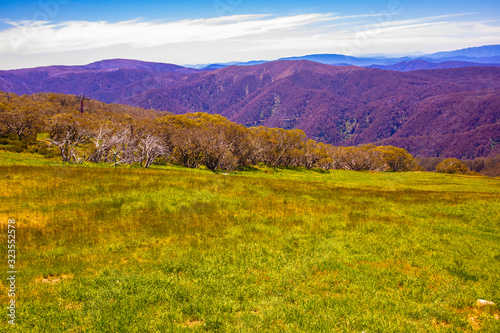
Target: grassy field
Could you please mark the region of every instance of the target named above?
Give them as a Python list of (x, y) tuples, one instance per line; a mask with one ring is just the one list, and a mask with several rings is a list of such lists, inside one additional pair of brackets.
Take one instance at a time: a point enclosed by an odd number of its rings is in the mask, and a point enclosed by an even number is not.
[[(66, 165), (34, 155), (0, 152), (0, 216), (4, 277), (7, 270), (7, 220), (16, 219), (17, 325), (18, 332), (447, 332), (500, 332), (500, 179), (423, 173), (371, 173), (336, 171), (326, 173), (300, 170), (253, 169), (226, 174), (172, 167), (139, 168), (86, 165)], [(7, 280), (1, 282), (0, 331), (7, 331)], [(478, 299), (493, 301), (496, 305), (480, 307), (475, 304)]]

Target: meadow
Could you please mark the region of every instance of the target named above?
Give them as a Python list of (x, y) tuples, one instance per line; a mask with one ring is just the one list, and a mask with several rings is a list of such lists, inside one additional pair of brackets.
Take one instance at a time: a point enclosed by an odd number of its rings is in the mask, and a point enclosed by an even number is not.
[[(174, 166), (116, 167), (95, 164), (68, 165), (33, 154), (0, 152), (0, 216), (4, 277), (7, 270), (7, 221), (15, 218), (17, 225), (17, 310), (16, 327), (19, 332), (425, 332), (500, 332), (500, 179), (421, 172), (376, 173), (335, 170), (327, 172), (259, 167), (228, 173), (216, 173), (201, 169), (188, 169)], [(7, 280), (1, 279), (0, 331), (12, 330), (7, 323)], [(489, 300), (497, 305), (478, 306), (477, 299)]]

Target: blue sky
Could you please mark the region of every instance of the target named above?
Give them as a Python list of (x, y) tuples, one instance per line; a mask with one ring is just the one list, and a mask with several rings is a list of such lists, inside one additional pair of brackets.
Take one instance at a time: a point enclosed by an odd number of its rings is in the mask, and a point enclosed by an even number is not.
[(123, 58), (173, 63), (181, 65), (264, 59), (270, 60), (282, 57), (321, 53), (338, 53), (356, 55), (380, 53), (395, 54), (428, 53), (491, 44), (500, 44), (500, 7), (497, 1), (427, 0), (341, 1), (300, 1), (202, 0), (180, 1), (102, 1), (59, 0), (34, 0), (30, 1), (0, 1), (0, 69), (8, 69), (59, 64), (67, 65), (84, 64), (104, 59)]

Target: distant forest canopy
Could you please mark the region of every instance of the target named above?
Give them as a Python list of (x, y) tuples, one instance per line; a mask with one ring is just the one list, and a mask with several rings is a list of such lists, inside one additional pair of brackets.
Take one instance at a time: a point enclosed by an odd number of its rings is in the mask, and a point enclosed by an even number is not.
[[(120, 164), (135, 164), (146, 167), (156, 164), (174, 164), (196, 169), (202, 165), (213, 171), (222, 170), (229, 171), (262, 163), (272, 167), (295, 167), (318, 168), (323, 170), (340, 169), (359, 171), (410, 171), (423, 170), (417, 160), (404, 149), (391, 146), (362, 145), (354, 147), (337, 147), (308, 139), (303, 131), (261, 127), (247, 127), (228, 121), (225, 117), (198, 112), (179, 115), (117, 104), (107, 104), (93, 100), (85, 101), (84, 114), (79, 113), (80, 102), (75, 96), (49, 93), (39, 93), (30, 96), (0, 93), (0, 134), (4, 147), (16, 151), (26, 150), (51, 156), (58, 154), (65, 162), (80, 163), (86, 162)], [(495, 159), (484, 159), (476, 165), (484, 172)], [(470, 169), (459, 167), (449, 168), (445, 172), (471, 173)], [(426, 161), (427, 167), (435, 161)]]

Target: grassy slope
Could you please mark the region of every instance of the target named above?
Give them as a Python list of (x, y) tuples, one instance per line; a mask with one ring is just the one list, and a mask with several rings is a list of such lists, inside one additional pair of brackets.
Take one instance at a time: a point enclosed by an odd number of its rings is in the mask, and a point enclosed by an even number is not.
[[(249, 171), (227, 175), (172, 167), (149, 169), (97, 166), (69, 166), (31, 155), (0, 152), (0, 178), (2, 246), (5, 250), (6, 220), (14, 218), (18, 221), (18, 329), (24, 332), (185, 332), (193, 331), (262, 332), (361, 332), (472, 331), (499, 332), (499, 306), (479, 308), (473, 304), (479, 298), (500, 302), (500, 179), (420, 173), (361, 173), (342, 171), (323, 173), (297, 170)], [(0, 298), (2, 305), (7, 303), (6, 280), (2, 280)], [(2, 306), (0, 328), (6, 327), (6, 308)]]

